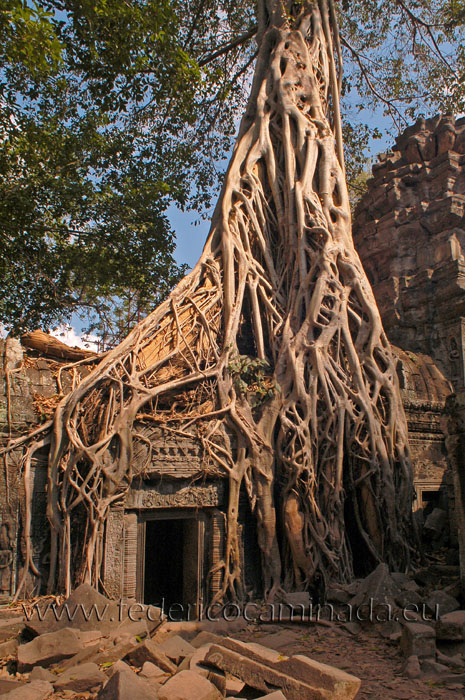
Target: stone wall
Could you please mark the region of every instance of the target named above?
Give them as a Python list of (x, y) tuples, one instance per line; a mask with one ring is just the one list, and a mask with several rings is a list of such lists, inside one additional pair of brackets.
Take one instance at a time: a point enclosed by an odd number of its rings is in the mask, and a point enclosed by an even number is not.
[(399, 136), (392, 151), (380, 157), (380, 162), (373, 167), (373, 179), (368, 182), (368, 191), (359, 203), (354, 220), (354, 240), (363, 264), (374, 290), (386, 332), (391, 342), (405, 350), (430, 355), (456, 389), (464, 386), (465, 338), (465, 119), (458, 120), (446, 115), (426, 120), (422, 119)]

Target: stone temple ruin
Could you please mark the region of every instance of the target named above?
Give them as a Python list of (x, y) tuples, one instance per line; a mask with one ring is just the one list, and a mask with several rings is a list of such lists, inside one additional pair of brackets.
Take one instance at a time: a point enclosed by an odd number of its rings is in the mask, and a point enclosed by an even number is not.
[[(465, 436), (465, 211), (465, 121), (446, 116), (418, 122), (399, 137), (393, 150), (374, 167), (368, 190), (358, 207), (354, 225), (354, 239), (375, 294), (388, 337), (395, 346), (399, 379), (408, 426), (419, 522), (435, 510), (449, 514), (452, 544), (464, 535), (465, 472), (463, 460)], [(227, 482), (216, 472), (203, 473), (198, 444), (179, 441), (156, 428), (150, 436), (151, 452), (140, 450), (134, 454), (134, 477), (124, 502), (113, 506), (106, 525), (102, 589), (108, 597), (134, 599), (147, 603), (183, 603), (194, 617), (215, 596), (221, 585), (220, 574), (214, 569), (223, 555)], [(23, 435), (51, 416), (58, 400), (91, 370), (96, 357), (87, 351), (73, 350), (56, 341), (45, 347), (40, 332), (27, 336), (22, 343), (12, 338), (2, 342), (0, 425), (2, 441)], [(20, 450), (16, 451), (0, 471), (0, 597), (12, 597), (23, 574), (25, 497)], [(32, 506), (31, 538), (36, 575), (28, 572), (24, 596), (44, 593), (48, 572), (48, 531), (46, 515), (47, 445), (32, 463), (28, 481)], [(253, 520), (245, 492), (241, 498), (239, 515), (245, 588), (251, 597), (260, 595), (259, 549)], [(450, 527), (443, 521), (439, 533)]]

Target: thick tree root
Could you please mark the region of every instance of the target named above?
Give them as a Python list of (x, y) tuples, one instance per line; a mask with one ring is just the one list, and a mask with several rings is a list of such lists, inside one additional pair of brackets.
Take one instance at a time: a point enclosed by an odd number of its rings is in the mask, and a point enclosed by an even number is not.
[[(217, 597), (243, 597), (237, 518), (241, 484), (246, 488), (257, 524), (265, 592), (271, 599), (282, 585), (301, 589), (332, 578), (347, 580), (353, 575), (354, 556), (367, 556), (372, 564), (385, 560), (396, 570), (408, 565), (412, 486), (406, 428), (393, 359), (370, 287), (352, 242), (350, 214), (338, 128), (338, 94), (328, 9), (324, 0), (291, 6), (286, 16), (277, 2), (263, 6), (260, 48), (251, 96), (202, 257), (193, 271), (175, 289), (169, 299), (134, 329), (58, 407), (54, 420), (50, 453), (48, 515), (52, 530), (52, 563), (48, 588), (68, 590), (81, 579), (99, 585), (103, 527), (111, 504), (122, 497), (131, 484), (134, 452), (145, 439), (138, 427), (156, 424), (199, 441), (205, 452), (205, 469), (214, 468), (230, 480), (222, 590)], [(284, 530), (278, 547), (277, 510)], [(248, 375), (236, 367), (245, 358), (249, 364)]]

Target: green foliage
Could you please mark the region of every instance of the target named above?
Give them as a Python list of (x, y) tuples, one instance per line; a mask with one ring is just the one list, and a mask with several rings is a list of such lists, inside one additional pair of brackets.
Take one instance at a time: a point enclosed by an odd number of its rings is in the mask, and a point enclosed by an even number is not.
[(232, 353), (228, 365), (228, 370), (233, 379), (236, 390), (239, 394), (247, 396), (252, 408), (257, 408), (268, 400), (273, 398), (280, 389), (279, 385), (273, 381), (271, 368), (268, 362), (269, 361), (254, 357)]
[[(202, 210), (208, 206), (219, 176), (215, 164), (228, 152), (235, 129), (234, 119), (243, 96), (240, 79), (228, 70), (242, 48), (209, 62), (207, 53), (234, 34), (238, 25), (248, 27), (252, 10), (199, 0), (192, 2), (161, 0), (79, 0), (44, 0), (34, 3), (7, 1), (0, 13), (0, 316), (8, 329), (18, 332), (67, 320), (73, 312), (85, 316), (94, 327), (108, 327), (108, 308), (116, 301), (119, 306), (137, 290), (138, 310), (144, 313), (161, 300), (186, 269), (174, 263), (175, 238), (165, 213), (170, 204)], [(199, 60), (206, 60), (205, 69), (200, 69)]]
[[(103, 337), (118, 336), (128, 317), (135, 318), (155, 305), (184, 272), (174, 261), (175, 237), (164, 212), (170, 204), (206, 212), (222, 178), (218, 165), (229, 151), (248, 91), (255, 53), (256, 3), (249, 0), (130, 0), (2, 0), (0, 20), (0, 318), (14, 332), (53, 325), (79, 312)], [(366, 110), (381, 108), (397, 130), (420, 115), (450, 110), (465, 111), (465, 2), (459, 0), (340, 0), (335, 3), (340, 19), (344, 65), (342, 105), (348, 180), (352, 199), (356, 199), (368, 167), (367, 152), (380, 132), (367, 121)], [(110, 310), (116, 302), (113, 326), (109, 331)]]

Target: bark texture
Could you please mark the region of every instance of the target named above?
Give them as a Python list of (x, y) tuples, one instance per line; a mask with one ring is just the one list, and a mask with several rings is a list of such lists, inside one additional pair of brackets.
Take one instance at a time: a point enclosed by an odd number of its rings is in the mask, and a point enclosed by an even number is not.
[(332, 6), (323, 1), (303, 3), (259, 2), (259, 52), (251, 95), (203, 254), (194, 270), (176, 287), (169, 299), (137, 326), (121, 345), (114, 349), (57, 409), (51, 434), (48, 511), (52, 534), (50, 590), (69, 588), (83, 579), (98, 586), (102, 554), (103, 528), (111, 503), (123, 497), (131, 482), (133, 452), (144, 438), (136, 426), (157, 425), (179, 436), (192, 436), (204, 446), (205, 470), (214, 469), (229, 479), (226, 546), (221, 569), (223, 585), (218, 597), (243, 596), (237, 523), (240, 489), (245, 486), (256, 521), (266, 596), (271, 599), (282, 586), (303, 589), (322, 579), (351, 579), (354, 558), (388, 562), (395, 570), (408, 566), (412, 488), (406, 428), (393, 358), (369, 284), (352, 241), (350, 211), (344, 173), (338, 109), (337, 34)]

